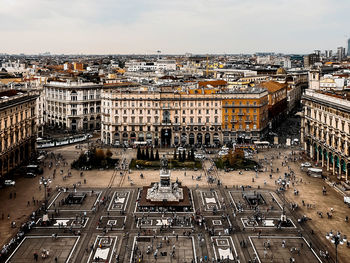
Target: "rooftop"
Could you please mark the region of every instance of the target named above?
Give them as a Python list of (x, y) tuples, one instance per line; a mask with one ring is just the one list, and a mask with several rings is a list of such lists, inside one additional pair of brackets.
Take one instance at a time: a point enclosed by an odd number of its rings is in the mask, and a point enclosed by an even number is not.
[(279, 90), (286, 88), (287, 86), (286, 84), (282, 84), (274, 81), (266, 81), (268, 82), (263, 82), (259, 84), (261, 86), (267, 89), (269, 93), (273, 93)]
[(347, 89), (343, 90), (333, 90), (329, 91), (327, 90), (321, 91), (323, 90), (315, 91), (318, 93), (329, 96), (335, 98), (342, 99), (350, 101), (350, 91), (349, 89), (345, 90)]
[(32, 92), (26, 92), (26, 91), (10, 89), (11, 90), (4, 90), (0, 91), (0, 110), (1, 110), (23, 103), (27, 101), (36, 99), (39, 96)]
[(204, 87), (204, 88), (208, 87), (212, 86), (210, 87), (226, 86), (227, 84), (227, 82), (223, 80), (215, 80), (211, 81), (200, 81), (199, 80), (198, 85), (200, 88)]

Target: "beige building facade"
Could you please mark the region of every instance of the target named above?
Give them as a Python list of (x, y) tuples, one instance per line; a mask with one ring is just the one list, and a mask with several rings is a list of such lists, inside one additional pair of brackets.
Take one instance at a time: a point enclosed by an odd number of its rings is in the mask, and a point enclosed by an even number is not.
[(44, 122), (49, 126), (72, 131), (88, 131), (98, 129), (100, 129), (101, 119), (101, 91), (102, 85), (93, 83), (53, 81), (44, 85), (44, 95), (45, 99), (44, 106)]
[(3, 179), (5, 175), (9, 174), (12, 170), (24, 162), (28, 161), (35, 149), (36, 135), (37, 134), (36, 127), (36, 118), (35, 111), (37, 95), (35, 93), (16, 90), (7, 90), (9, 89), (0, 91), (0, 178)]
[(342, 91), (339, 93), (323, 91), (318, 91), (307, 89), (302, 97), (303, 113), (301, 127), (301, 141), (307, 154), (327, 170), (335, 174), (348, 180), (350, 165), (350, 101), (344, 97), (344, 93), (350, 93), (346, 91)]
[(250, 142), (257, 140), (265, 133), (268, 121), (268, 92), (264, 89), (253, 88), (234, 92), (223, 88), (201, 88), (192, 86), (170, 87), (146, 87), (131, 83), (118, 83), (114, 84), (105, 84), (101, 94), (102, 117), (101, 134), (101, 139), (105, 144), (114, 145), (124, 145), (147, 144), (158, 146), (203, 145), (220, 145), (230, 143), (241, 138), (246, 139)]
[(221, 120), (221, 94), (213, 94), (190, 91), (183, 87), (179, 88), (167, 87), (156, 88), (141, 87), (135, 84), (126, 83), (113, 86), (104, 86), (102, 93), (102, 121), (101, 138), (104, 143), (118, 145), (125, 144), (130, 145), (140, 143), (147, 143), (159, 146), (191, 145), (198, 144), (205, 144), (209, 145), (222, 143)]

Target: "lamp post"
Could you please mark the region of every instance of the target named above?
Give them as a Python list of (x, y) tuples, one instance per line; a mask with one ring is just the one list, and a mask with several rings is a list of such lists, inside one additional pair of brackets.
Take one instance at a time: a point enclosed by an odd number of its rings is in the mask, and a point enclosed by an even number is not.
[(44, 194), (44, 200), (45, 204), (44, 209), (45, 207), (45, 213), (47, 209), (47, 186), (51, 183), (51, 179), (46, 178), (42, 176), (39, 181), (39, 184), (44, 186), (45, 193)]
[(337, 249), (339, 244), (342, 245), (347, 242), (346, 234), (342, 236), (340, 232), (338, 230), (336, 234), (334, 234), (332, 230), (328, 233), (326, 233), (326, 239), (327, 239), (332, 243), (335, 245), (336, 259), (336, 263), (338, 263), (338, 258)]

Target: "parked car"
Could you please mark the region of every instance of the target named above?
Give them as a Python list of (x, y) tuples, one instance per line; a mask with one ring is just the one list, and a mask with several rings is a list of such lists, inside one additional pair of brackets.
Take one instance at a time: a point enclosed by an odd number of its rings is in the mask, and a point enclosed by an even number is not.
[(219, 151), (218, 155), (220, 156), (224, 156), (228, 154), (228, 152), (226, 151), (220, 150), (222, 151)]
[(305, 167), (308, 168), (312, 166), (311, 163), (307, 162), (304, 163), (303, 164), (302, 162), (301, 167)]
[(220, 149), (223, 151), (229, 151), (229, 148), (225, 146), (224, 146)]
[(39, 175), (43, 174), (43, 168), (38, 165), (33, 164), (26, 166), (27, 172), (28, 173), (34, 173)]
[(350, 196), (344, 196), (344, 203), (348, 205), (350, 208)]
[(15, 186), (15, 181), (11, 180), (5, 180), (4, 183), (4, 185), (9, 186)]
[(182, 155), (183, 151), (186, 151), (187, 152), (185, 148), (183, 147), (179, 147), (176, 149), (176, 153), (178, 154), (181, 153)]
[(25, 175), (26, 178), (32, 178), (36, 177), (36, 174), (35, 173), (27, 172)]
[(197, 159), (204, 159), (205, 158), (203, 154), (196, 154), (193, 156)]

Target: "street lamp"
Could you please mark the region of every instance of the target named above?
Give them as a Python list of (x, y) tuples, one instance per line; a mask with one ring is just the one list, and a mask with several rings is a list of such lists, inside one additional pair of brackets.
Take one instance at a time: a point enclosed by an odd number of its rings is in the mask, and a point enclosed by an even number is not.
[(326, 233), (326, 239), (327, 239), (332, 243), (335, 245), (336, 257), (336, 263), (338, 263), (337, 248), (339, 244), (342, 245), (347, 242), (347, 238), (346, 235), (343, 235), (343, 237), (339, 231), (335, 234), (334, 234), (332, 230), (328, 233)]
[(45, 207), (45, 213), (47, 209), (47, 186), (51, 183), (51, 179), (47, 178), (45, 178), (42, 176), (39, 181), (39, 184), (44, 186), (45, 193), (44, 198), (45, 205), (44, 209)]

